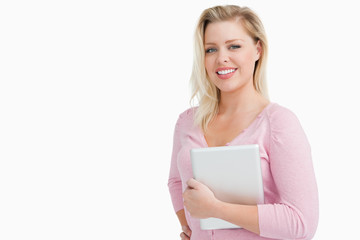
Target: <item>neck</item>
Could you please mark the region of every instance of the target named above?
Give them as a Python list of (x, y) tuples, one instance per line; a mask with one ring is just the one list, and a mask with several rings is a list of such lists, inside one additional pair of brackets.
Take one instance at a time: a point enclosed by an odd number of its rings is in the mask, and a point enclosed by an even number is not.
[(251, 83), (244, 86), (236, 91), (232, 92), (221, 92), (221, 95), (219, 105), (219, 114), (224, 115), (229, 115), (245, 113), (256, 110), (261, 106), (267, 105), (269, 101), (262, 96), (261, 94), (256, 91), (251, 81), (249, 82)]

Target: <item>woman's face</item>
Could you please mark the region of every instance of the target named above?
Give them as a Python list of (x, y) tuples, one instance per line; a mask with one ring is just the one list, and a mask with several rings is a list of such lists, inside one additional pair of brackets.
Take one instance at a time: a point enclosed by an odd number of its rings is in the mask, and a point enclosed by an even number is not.
[(232, 21), (221, 21), (223, 22), (210, 23), (205, 30), (204, 42), (205, 54), (205, 67), (210, 80), (223, 92), (232, 92), (241, 89), (245, 86), (252, 86), (255, 63), (260, 58), (261, 48), (260, 42), (254, 44), (254, 41), (247, 33), (240, 22)]

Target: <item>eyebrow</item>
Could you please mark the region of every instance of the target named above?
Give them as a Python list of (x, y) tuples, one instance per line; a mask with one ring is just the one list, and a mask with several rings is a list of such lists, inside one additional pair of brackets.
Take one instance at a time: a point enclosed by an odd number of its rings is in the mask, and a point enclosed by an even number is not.
[[(244, 40), (242, 39), (231, 39), (233, 40), (228, 40), (224, 43), (226, 44), (236, 41), (243, 41), (244, 43)], [(214, 43), (205, 43), (205, 45), (217, 45)]]

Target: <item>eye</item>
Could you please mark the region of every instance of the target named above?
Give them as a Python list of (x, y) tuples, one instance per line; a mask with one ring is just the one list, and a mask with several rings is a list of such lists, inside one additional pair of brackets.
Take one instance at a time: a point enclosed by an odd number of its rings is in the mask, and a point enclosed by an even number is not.
[(206, 48), (206, 53), (212, 53), (216, 51), (216, 49), (214, 48), (208, 48), (207, 50)]
[(232, 45), (231, 44), (230, 49), (238, 49), (242, 47), (239, 45)]

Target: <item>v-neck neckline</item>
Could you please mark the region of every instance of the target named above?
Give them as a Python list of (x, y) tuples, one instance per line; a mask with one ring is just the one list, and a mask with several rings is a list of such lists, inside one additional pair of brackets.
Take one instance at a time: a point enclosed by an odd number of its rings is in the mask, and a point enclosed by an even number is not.
[[(263, 109), (249, 125), (244, 129), (236, 136), (230, 141), (224, 145), (216, 146), (210, 146), (212, 147), (232, 146), (232, 143), (242, 136), (250, 129), (254, 126), (265, 112), (273, 103), (271, 102), (263, 108)], [(209, 147), (208, 143), (202, 130), (200, 127), (198, 127), (202, 142), (205, 147)]]

